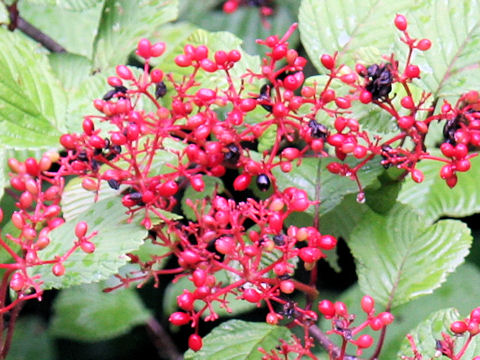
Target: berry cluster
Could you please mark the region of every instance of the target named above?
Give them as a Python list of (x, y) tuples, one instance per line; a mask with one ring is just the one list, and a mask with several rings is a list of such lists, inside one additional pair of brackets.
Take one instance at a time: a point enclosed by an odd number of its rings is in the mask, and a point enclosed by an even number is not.
[(394, 316), (389, 312), (381, 312), (375, 316), (375, 303), (372, 297), (365, 295), (361, 300), (361, 307), (368, 317), (362, 324), (352, 327), (353, 323), (356, 317), (354, 314), (349, 314), (346, 305), (342, 302), (337, 302), (333, 303), (328, 300), (321, 300), (318, 305), (319, 312), (323, 314), (325, 318), (331, 320), (332, 328), (327, 334), (336, 334), (342, 336), (342, 343), (341, 352), (338, 358), (343, 360), (348, 342), (357, 347), (357, 355), (360, 356), (363, 349), (369, 348), (373, 345), (374, 341), (373, 337), (368, 334), (363, 334), (354, 339), (354, 336), (358, 335), (363, 330), (368, 327), (375, 331), (382, 330), (393, 322)]
[[(11, 159), (9, 164), (13, 172), (12, 187), (21, 192), (18, 204), (20, 210), (12, 215), (12, 221), (22, 234), (8, 239), (21, 247), (23, 258), (0, 238), (0, 244), (15, 258), (15, 264), (6, 264), (10, 286), (24, 299), (41, 295), (40, 280), (28, 277), (27, 267), (38, 264), (53, 264), (54, 275), (62, 275), (65, 270), (62, 264), (78, 247), (89, 254), (95, 250), (85, 223), (79, 223), (75, 228), (76, 241), (69, 252), (52, 260), (39, 260), (36, 251), (49, 245), (48, 232), (63, 222), (59, 203), (66, 176), (80, 176), (84, 189), (98, 193), (102, 182), (118, 192), (131, 218), (138, 213), (150, 235), (148, 240), (163, 250), (146, 261), (133, 254), (126, 254), (142, 270), (121, 279), (119, 287), (151, 279), (157, 284), (161, 275), (188, 277), (195, 290), (185, 290), (176, 298), (179, 310), (169, 316), (170, 323), (178, 326), (190, 324), (194, 331), (189, 340), (189, 347), (197, 352), (203, 345), (199, 330), (201, 320), (214, 321), (219, 317), (212, 306), (215, 302), (230, 312), (227, 295), (267, 308), (266, 323), (275, 324), (282, 320), (304, 329), (304, 339), (294, 338), (294, 345), (282, 342), (282, 355), (293, 353), (314, 357), (310, 351), (314, 344), (309, 332), (317, 317), (311, 306), (316, 296), (317, 262), (326, 256), (324, 251), (336, 248), (337, 238), (318, 231), (318, 220), (310, 227), (288, 226), (287, 218), (294, 212), (303, 212), (320, 204), (308, 198), (306, 190), (279, 185), (275, 172), (291, 172), (306, 157), (334, 157), (327, 167), (330, 172), (352, 178), (359, 186), (358, 202), (366, 200), (357, 172), (369, 162), (379, 162), (385, 167), (394, 166), (410, 174), (415, 182), (422, 182), (423, 174), (415, 167), (420, 160), (430, 159), (445, 162), (441, 175), (452, 188), (456, 182), (456, 172), (469, 170), (470, 163), (469, 147), (480, 144), (480, 100), (477, 92), (468, 92), (453, 106), (444, 100), (440, 113), (435, 114), (435, 104), (429, 105), (431, 94), (425, 93), (417, 100), (411, 92), (412, 81), (422, 75), (419, 67), (411, 63), (413, 51), (426, 51), (432, 45), (428, 39), (414, 39), (408, 35), (406, 18), (398, 14), (394, 21), (410, 51), (402, 69), (392, 54), (385, 62), (366, 66), (358, 63), (353, 71), (338, 62), (337, 55), (323, 55), (320, 60), (328, 72), (326, 84), (304, 85), (304, 70), (307, 60), (289, 47), (288, 39), (297, 27), (295, 23), (283, 37), (271, 36), (257, 42), (269, 49), (259, 69), (249, 69), (239, 77), (232, 76), (243, 56), (239, 50), (213, 51), (206, 46), (187, 44), (173, 62), (187, 74), (180, 78), (151, 66), (151, 60), (165, 54), (165, 43), (140, 39), (135, 53), (144, 60), (143, 71), (138, 72), (125, 65), (116, 66), (116, 75), (108, 78), (109, 90), (93, 103), (99, 114), (84, 117), (82, 132), (61, 135), (60, 142), (65, 150), (61, 155), (45, 155), (40, 162), (28, 158), (23, 164)], [(319, 311), (333, 322), (331, 332), (340, 335), (344, 341), (338, 359), (344, 359), (347, 343), (355, 345), (359, 352), (373, 345), (373, 338), (366, 334), (353, 339), (364, 327), (383, 331), (394, 319), (388, 311), (375, 315), (373, 298), (365, 295), (361, 305), (368, 318), (360, 326), (352, 327), (354, 318), (342, 303), (320, 302)], [(352, 110), (355, 103), (362, 106), (376, 106), (391, 116), (399, 127), (397, 133), (386, 139), (364, 130)], [(440, 147), (445, 158), (431, 155), (424, 146), (425, 137), (432, 121), (445, 121), (445, 141)], [(193, 215), (187, 220), (173, 215), (184, 193), (189, 189), (206, 193), (202, 200), (183, 201)], [(308, 283), (299, 282), (293, 276), (300, 260), (311, 274)], [(267, 133), (275, 133), (270, 149), (260, 153), (256, 152), (259, 139)], [(204, 86), (201, 79), (207, 73), (225, 80), (214, 87)], [(299, 306), (290, 296), (296, 291), (307, 294), (306, 306)], [(221, 179), (227, 186), (212, 188), (206, 186), (207, 176)], [(391, 93), (394, 85), (402, 87), (406, 94), (398, 104)], [(245, 196), (239, 200), (254, 185), (263, 193), (262, 199)], [(332, 119), (333, 129), (317, 121), (320, 113)], [(177, 260), (171, 268), (162, 268), (162, 261), (169, 256)], [(344, 161), (348, 155), (358, 160), (351, 166)], [(241, 1), (230, 0), (226, 4), (240, 5)], [(228, 282), (221, 280), (221, 274), (227, 274)], [(278, 356), (264, 352), (266, 359)], [(253, 5), (268, 6), (265, 1)]]
[[(480, 333), (480, 306), (472, 310), (469, 317), (458, 321), (454, 321), (450, 326), (450, 330), (454, 335), (454, 337), (442, 331), (442, 340), (436, 340), (436, 357), (444, 356), (452, 360), (460, 360), (464, 355), (473, 338)], [(407, 360), (422, 360), (423, 356), (418, 350), (412, 335), (407, 335), (408, 340), (412, 349), (414, 356), (412, 357), (406, 356), (402, 356), (402, 359)], [(467, 334), (467, 338), (460, 349), (456, 349), (455, 350), (457, 339)], [(480, 360), (480, 356), (476, 356), (471, 360)]]

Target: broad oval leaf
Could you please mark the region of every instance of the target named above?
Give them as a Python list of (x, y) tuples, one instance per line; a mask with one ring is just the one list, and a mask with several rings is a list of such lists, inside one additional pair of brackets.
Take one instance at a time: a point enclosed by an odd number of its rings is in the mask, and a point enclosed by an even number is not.
[(0, 134), (0, 144), (12, 148), (34, 148), (50, 146), (54, 146), (58, 143), (59, 131), (64, 130), (64, 122), (66, 102), (65, 95), (52, 72), (46, 55), (38, 52), (31, 43), (17, 33), (12, 33), (0, 28), (0, 48), (9, 50), (0, 52), (0, 126), (2, 130)]
[(191, 349), (185, 353), (185, 360), (193, 359), (198, 360), (222, 360), (226, 359), (235, 360), (253, 360), (258, 359), (262, 356), (258, 349), (260, 347), (267, 351), (269, 351), (279, 344), (279, 339), (289, 340), (290, 332), (287, 328), (279, 326), (274, 326), (264, 323), (257, 323), (238, 320), (230, 320), (218, 326), (203, 339), (203, 346), (201, 350), (195, 353)]
[(135, 326), (146, 323), (151, 315), (134, 289), (120, 289), (107, 293), (103, 292), (103, 283), (96, 283), (64, 289), (55, 300), (53, 307), (54, 313), (49, 330), (53, 336), (83, 341), (95, 341), (106, 340), (127, 333)]
[(39, 259), (53, 259), (58, 255), (63, 255), (71, 248), (75, 239), (74, 230), (78, 221), (85, 221), (89, 225), (88, 234), (94, 231), (98, 231), (97, 235), (91, 239), (97, 249), (91, 254), (85, 254), (80, 249), (73, 253), (64, 263), (66, 271), (64, 275), (60, 277), (53, 276), (52, 265), (43, 265), (34, 267), (30, 271), (30, 276), (39, 275), (44, 283), (41, 287), (45, 289), (55, 288), (59, 289), (85, 283), (97, 282), (104, 279), (117, 272), (119, 268), (128, 262), (128, 257), (124, 254), (138, 249), (143, 243), (146, 233), (145, 228), (134, 221), (128, 222), (129, 217), (119, 198), (108, 198), (94, 204), (78, 218), (68, 222), (53, 230), (50, 234), (51, 244), (39, 253)]
[(425, 180), (419, 184), (414, 182), (408, 176), (398, 196), (398, 201), (416, 208), (420, 212), (425, 223), (432, 223), (437, 219), (443, 216), (462, 217), (471, 215), (480, 211), (480, 194), (478, 191), (478, 180), (480, 176), (480, 155), (471, 160), (471, 169), (465, 173), (457, 173), (458, 177), (458, 183), (452, 190), (448, 187), (443, 179), (439, 176), (440, 170), (444, 163), (426, 160), (418, 164), (417, 168), (423, 172), (425, 176)]
[(47, 329), (45, 321), (38, 316), (21, 316), (16, 322), (11, 345), (8, 354), (8, 360), (22, 360), (38, 358), (40, 353), (43, 360), (52, 360), (57, 359), (56, 349), (54, 341)]
[(422, 217), (411, 208), (400, 204), (391, 209), (387, 214), (381, 215), (370, 210), (363, 218), (361, 223), (352, 232), (349, 243), (352, 253), (356, 260), (360, 287), (365, 293), (370, 295), (383, 304), (394, 307), (420, 296), (430, 293), (444, 282), (448, 274), (464, 261), (470, 247), (472, 239), (469, 228), (463, 223), (455, 220), (443, 220), (427, 227), (423, 223)]
[(104, 69), (110, 66), (115, 66), (119, 64), (124, 63), (127, 57), (136, 47), (136, 43), (143, 37), (148, 37), (155, 33), (161, 25), (173, 20), (177, 17), (178, 9), (178, 0), (153, 0), (140, 2), (128, 0), (105, 0), (97, 35), (94, 42), (94, 53), (93, 60), (95, 68)]

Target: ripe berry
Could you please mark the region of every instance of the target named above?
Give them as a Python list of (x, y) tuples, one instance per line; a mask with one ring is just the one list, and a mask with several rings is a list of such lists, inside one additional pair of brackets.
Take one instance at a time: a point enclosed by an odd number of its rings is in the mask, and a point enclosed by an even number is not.
[(295, 289), (295, 283), (291, 280), (285, 280), (280, 282), (280, 290), (285, 294), (292, 294)]
[(279, 317), (280, 316), (275, 313), (268, 313), (266, 317), (266, 322), (271, 325), (277, 325), (278, 323)]
[(351, 107), (351, 103), (349, 99), (343, 97), (339, 97), (335, 99), (335, 102), (338, 107), (342, 109), (347, 109)]
[(453, 333), (458, 334), (463, 334), (466, 330), (467, 332), (467, 324), (463, 321), (455, 321), (450, 325), (450, 329)]
[(228, 236), (223, 236), (225, 237), (218, 238), (215, 242), (215, 249), (220, 253), (225, 255), (230, 254), (234, 252), (236, 247), (236, 243), (234, 239), (233, 238)]
[(362, 309), (366, 314), (370, 314), (374, 309), (375, 302), (373, 298), (371, 296), (367, 295), (365, 295), (362, 299), (361, 301), (361, 305)]
[(10, 288), (15, 291), (21, 291), (25, 285), (25, 280), (24, 276), (20, 273), (19, 272), (15, 272), (12, 276), (12, 277), (10, 281)]
[(118, 65), (116, 68), (116, 72), (119, 77), (124, 80), (129, 80), (133, 79), (133, 75), (131, 71), (127, 66), (123, 65)]
[(371, 102), (372, 100), (372, 95), (369, 91), (365, 90), (360, 93), (359, 99), (363, 104), (367, 104)]
[(238, 176), (237, 177), (234, 181), (233, 186), (236, 192), (237, 191), (243, 191), (247, 189), (251, 181), (251, 176), (246, 174), (242, 174)]
[(334, 303), (335, 313), (339, 316), (345, 317), (348, 313), (347, 306), (342, 302), (337, 301), (337, 302)]
[(234, 62), (238, 62), (241, 58), (241, 54), (240, 51), (236, 50), (231, 50), (227, 55), (228, 61)]
[(411, 96), (406, 96), (401, 99), (401, 103), (402, 107), (407, 108), (405, 109), (410, 109), (414, 108), (415, 105), (413, 100)]
[(321, 56), (321, 60), (320, 58), (322, 64), (326, 69), (331, 70), (334, 68), (334, 60), (331, 55), (325, 54)]
[(163, 42), (158, 42), (154, 44), (153, 44), (150, 49), (150, 55), (153, 57), (158, 57), (162, 55), (165, 51), (166, 47), (166, 44)]
[(320, 259), (324, 255), (321, 251), (320, 249), (312, 247), (305, 247), (301, 249), (300, 248), (299, 256), (304, 262), (309, 263), (313, 263)]
[(146, 59), (150, 58), (151, 56), (151, 42), (147, 39), (143, 38), (138, 42), (137, 49), (137, 54), (142, 57)]
[(192, 177), (191, 176), (190, 181), (191, 185), (194, 190), (198, 192), (202, 192), (205, 188), (205, 184), (203, 180), (202, 175), (196, 175)]
[(93, 253), (95, 250), (95, 244), (89, 241), (82, 241), (80, 244), (81, 250), (88, 254)]
[(52, 268), (52, 271), (55, 276), (62, 276), (65, 272), (65, 268), (62, 263), (58, 263), (60, 262), (57, 263), (56, 262)]
[(359, 348), (369, 348), (373, 343), (373, 337), (367, 334), (363, 334), (357, 339), (356, 343)]
[(424, 175), (422, 171), (418, 169), (414, 169), (411, 173), (412, 180), (413, 180), (418, 183), (419, 183), (423, 182), (424, 178)]
[(88, 228), (88, 224), (85, 222), (84, 221), (77, 223), (77, 224), (75, 228), (75, 234), (79, 239), (84, 237), (86, 235)]
[(389, 325), (390, 324), (394, 321), (394, 317), (391, 313), (387, 312), (383, 312), (379, 314), (378, 317), (382, 322), (384, 325), (385, 326)]
[(424, 51), (428, 50), (431, 46), (431, 41), (428, 39), (423, 39), (418, 42), (417, 47), (419, 50)]
[(330, 235), (322, 235), (318, 243), (318, 246), (325, 250), (331, 250), (335, 248), (337, 243), (337, 240), (334, 236)]
[(335, 314), (335, 309), (334, 305), (331, 301), (327, 300), (323, 300), (319, 302), (318, 307), (320, 313), (321, 313), (328, 319), (332, 318)]
[(181, 295), (177, 296), (177, 303), (180, 308), (186, 311), (192, 311), (194, 307), (194, 303), (195, 299), (193, 294), (189, 291), (188, 290), (184, 290), (184, 291)]
[(170, 323), (171, 323), (176, 326), (180, 326), (188, 324), (190, 322), (191, 318), (189, 314), (182, 312), (175, 312), (171, 314), (169, 318)]
[(405, 16), (401, 15), (402, 14), (397, 14), (395, 18), (394, 23), (398, 30), (403, 31), (404, 31), (408, 28), (407, 27), (408, 24), (406, 19)]
[(243, 298), (249, 302), (254, 303), (256, 303), (260, 301), (261, 299), (261, 295), (258, 291), (253, 288), (248, 288), (244, 290), (243, 294)]
[(188, 342), (189, 348), (196, 352), (197, 351), (198, 351), (202, 348), (203, 344), (202, 339), (198, 334), (191, 334), (189, 337)]
[(405, 74), (408, 78), (412, 78), (411, 79), (420, 77), (420, 70), (418, 66), (417, 65), (409, 64), (405, 70)]
[(268, 190), (270, 187), (271, 183), (269, 177), (265, 174), (261, 174), (257, 176), (256, 184), (259, 190), (263, 192), (268, 191)]
[(178, 65), (180, 67), (187, 67), (191, 65), (192, 64), (192, 60), (190, 56), (183, 54), (179, 54), (181, 55), (177, 55), (174, 60), (177, 66)]

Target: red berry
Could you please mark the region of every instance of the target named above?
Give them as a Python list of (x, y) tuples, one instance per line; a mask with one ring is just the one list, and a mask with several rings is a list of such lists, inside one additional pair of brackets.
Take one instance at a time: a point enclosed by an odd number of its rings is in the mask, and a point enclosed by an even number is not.
[(170, 323), (171, 323), (176, 326), (180, 326), (188, 324), (190, 322), (191, 318), (189, 314), (182, 312), (175, 312), (171, 314), (169, 318)]
[(351, 103), (349, 99), (347, 99), (349, 98), (339, 97), (335, 99), (335, 102), (338, 107), (342, 109), (347, 109), (351, 107)]
[(394, 317), (391, 313), (387, 312), (383, 312), (379, 314), (378, 317), (382, 322), (384, 325), (385, 326), (389, 325), (390, 324), (394, 321)]
[(192, 177), (191, 176), (190, 181), (191, 185), (194, 190), (198, 192), (202, 192), (205, 188), (205, 184), (203, 180), (202, 175), (196, 175)]
[(170, 180), (165, 183), (161, 184), (158, 189), (160, 195), (166, 197), (172, 196), (176, 194), (178, 191), (178, 185), (174, 180)]
[(226, 52), (222, 50), (215, 52), (214, 57), (215, 61), (217, 65), (224, 65), (227, 60), (228, 62), (228, 56)]
[(212, 73), (218, 70), (217, 64), (213, 61), (207, 58), (200, 60), (200, 65), (202, 69), (208, 72)]
[(203, 344), (202, 338), (197, 334), (191, 334), (189, 337), (188, 342), (189, 348), (194, 351), (198, 351), (202, 348)]
[(202, 286), (205, 284), (207, 277), (207, 273), (205, 270), (197, 268), (194, 272), (193, 271), (192, 278), (193, 282), (197, 287)]
[(240, 51), (236, 50), (231, 50), (227, 55), (228, 61), (234, 62), (238, 62), (241, 58), (241, 54)]
[(146, 59), (150, 58), (151, 56), (151, 42), (147, 39), (143, 38), (138, 42), (137, 49), (137, 54), (142, 57)]
[(345, 317), (348, 313), (347, 307), (345, 304), (345, 303), (337, 301), (337, 302), (334, 303), (335, 313), (339, 316)]
[(187, 67), (191, 65), (192, 64), (192, 60), (190, 56), (189, 55), (181, 54), (177, 56), (176, 56), (174, 60), (177, 66), (178, 65), (180, 67)]
[(467, 324), (463, 321), (455, 321), (450, 325), (450, 329), (453, 333), (458, 334), (463, 334), (466, 330), (467, 332)]
[(282, 43), (283, 44), (277, 44), (273, 49), (271, 56), (274, 60), (279, 60), (285, 57), (287, 53), (288, 49), (288, 47), (287, 45)]
[(372, 100), (372, 95), (369, 91), (365, 90), (360, 93), (359, 99), (363, 104), (367, 104), (371, 102)]
[(398, 30), (403, 31), (404, 31), (408, 28), (407, 27), (408, 24), (406, 19), (405, 16), (401, 15), (402, 14), (397, 14), (395, 18), (394, 23)]
[(405, 74), (408, 78), (412, 78), (411, 79), (420, 77), (420, 70), (418, 66), (417, 65), (409, 64), (405, 70)]
[(154, 83), (158, 83), (162, 81), (164, 76), (164, 74), (162, 70), (158, 69), (153, 69), (150, 74), (151, 81)]
[(85, 222), (84, 221), (77, 223), (77, 224), (75, 228), (75, 234), (79, 239), (84, 237), (86, 235), (88, 228), (88, 224)]
[(480, 322), (480, 307), (476, 307), (478, 308), (473, 309), (470, 314), (470, 319), (473, 321)]
[(452, 167), (452, 166), (447, 164), (442, 167), (440, 171), (440, 177), (445, 180), (453, 176), (454, 175), (454, 171)]
[(418, 169), (414, 169), (411, 173), (411, 176), (414, 181), (418, 183), (419, 183), (423, 182), (424, 178), (424, 176), (423, 172)]
[(457, 183), (458, 179), (456, 175), (453, 175), (453, 176), (447, 179), (446, 180), (447, 185), (451, 188), (455, 187), (455, 186)]
[(94, 252), (95, 250), (95, 244), (89, 241), (82, 241), (80, 244), (82, 251), (89, 254)]
[(366, 295), (362, 298), (361, 303), (362, 310), (366, 313), (369, 314), (374, 310), (375, 301), (371, 296), (367, 295)]
[(401, 99), (401, 104), (404, 108), (409, 109), (415, 108), (414, 107), (415, 105), (413, 100), (411, 96), (406, 96)]
[(356, 343), (358, 347), (363, 349), (365, 348), (369, 348), (373, 343), (373, 337), (367, 334), (363, 334), (357, 339)]
[(223, 236), (225, 237), (218, 238), (215, 242), (215, 249), (220, 253), (225, 255), (230, 254), (234, 252), (236, 247), (236, 243), (234, 239), (233, 238), (228, 236)]
[(237, 177), (234, 181), (233, 186), (236, 192), (237, 191), (243, 191), (247, 189), (251, 181), (251, 176), (246, 174), (242, 174), (238, 176)]
[(131, 71), (127, 66), (123, 65), (118, 65), (116, 68), (116, 72), (119, 77), (124, 80), (129, 80), (133, 79), (133, 75)]
[(320, 59), (322, 64), (326, 69), (331, 70), (334, 68), (335, 64), (334, 60), (331, 55), (325, 54), (323, 55), (322, 55)]
[(331, 250), (335, 248), (337, 243), (337, 239), (334, 236), (330, 235), (325, 235), (321, 236), (319, 241), (318, 244), (322, 249), (327, 250)]
[(249, 302), (254, 303), (256, 303), (260, 301), (262, 297), (261, 298), (261, 294), (258, 291), (253, 288), (248, 288), (243, 291), (243, 298)]
[(319, 312), (323, 314), (327, 319), (332, 318), (335, 314), (335, 309), (334, 305), (331, 301), (327, 300), (323, 300), (319, 302), (318, 306)]
[(464, 144), (457, 144), (454, 149), (454, 154), (455, 158), (459, 159), (463, 159), (468, 153), (468, 147)]
[(153, 57), (158, 57), (162, 55), (165, 51), (166, 47), (166, 44), (163, 42), (158, 42), (154, 44), (153, 44), (150, 49), (150, 55)]
[(12, 276), (11, 280), (10, 281), (10, 288), (15, 291), (21, 291), (25, 285), (25, 280), (24, 276), (20, 273), (19, 272), (15, 272)]
[(300, 248), (299, 256), (303, 261), (307, 263), (311, 263), (315, 262), (324, 256), (320, 249), (312, 247), (305, 247), (301, 249)]
[(278, 323), (279, 317), (280, 316), (275, 313), (268, 313), (266, 317), (266, 322), (271, 325), (277, 325)]
[(416, 47), (420, 50), (423, 51), (424, 51), (428, 50), (431, 46), (431, 41), (428, 39), (423, 39), (419, 41)]
[(442, 143), (440, 147), (440, 149), (444, 156), (448, 157), (452, 157), (455, 155), (455, 151), (454, 146), (448, 143)]
[(369, 326), (370, 326), (372, 330), (377, 331), (383, 328), (384, 326), (384, 325), (381, 319), (377, 317), (376, 317), (369, 320)]
[(191, 311), (194, 309), (194, 305), (193, 305), (195, 300), (194, 296), (190, 291), (186, 290), (184, 290), (184, 291), (181, 295), (177, 296), (177, 303), (180, 308), (186, 311)]
[(291, 280), (285, 280), (280, 282), (280, 290), (285, 294), (292, 294), (295, 289), (295, 283)]
[(186, 250), (185, 250), (180, 254), (179, 258), (187, 264), (190, 265), (194, 265), (198, 263), (201, 259), (199, 255), (194, 251), (189, 249)]
[(52, 269), (53, 274), (56, 276), (62, 276), (65, 272), (65, 268), (62, 263), (55, 263), (55, 264)]

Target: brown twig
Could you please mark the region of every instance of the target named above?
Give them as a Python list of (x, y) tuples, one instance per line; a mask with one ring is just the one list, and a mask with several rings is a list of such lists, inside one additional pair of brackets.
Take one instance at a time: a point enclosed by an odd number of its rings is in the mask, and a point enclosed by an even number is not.
[(10, 23), (7, 28), (11, 31), (17, 29), (21, 31), (28, 36), (42, 45), (47, 49), (52, 52), (66, 52), (66, 49), (46, 34), (28, 22), (20, 16), (18, 10), (17, 5), (16, 1), (7, 8), (9, 12)]
[[(325, 333), (324, 333), (315, 325), (311, 325), (309, 329), (310, 335), (316, 339), (319, 343), (333, 358), (333, 359), (337, 359), (340, 355), (341, 349), (330, 340)], [(355, 356), (349, 355), (345, 355), (342, 360), (365, 360)]]
[(150, 317), (146, 324), (148, 332), (150, 335), (156, 348), (157, 348), (159, 356), (163, 359), (174, 360), (182, 360), (183, 357), (178, 350), (175, 345), (172, 338), (170, 336), (164, 329), (161, 325), (154, 317)]

